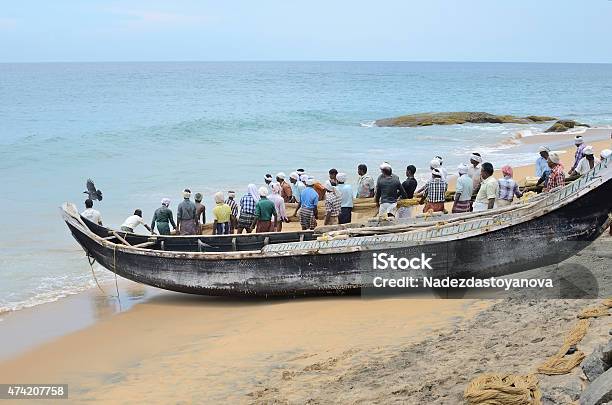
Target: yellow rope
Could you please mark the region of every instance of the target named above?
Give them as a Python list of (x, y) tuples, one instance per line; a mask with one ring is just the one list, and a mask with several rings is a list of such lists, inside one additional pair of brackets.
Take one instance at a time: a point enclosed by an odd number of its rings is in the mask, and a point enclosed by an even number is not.
[(536, 375), (488, 374), (484, 374), (471, 381), (466, 388), (464, 392), (464, 398), (467, 404), (473, 405), (477, 404), (488, 405), (540, 405), (542, 396), (541, 392), (538, 386), (538, 381)]
[(570, 331), (566, 337), (563, 344), (560, 348), (557, 353), (544, 362), (537, 368), (537, 372), (548, 375), (556, 375), (567, 374), (574, 368), (579, 365), (586, 355), (581, 351), (576, 351), (573, 353), (568, 355), (567, 353), (571, 346), (575, 345), (582, 340), (588, 331), (589, 321), (588, 319), (580, 319)]
[[(524, 375), (500, 374), (484, 374), (474, 379), (469, 383), (464, 392), (464, 398), (467, 404), (472, 405), (540, 405), (542, 396), (537, 379), (534, 374)], [(567, 354), (568, 350), (582, 340), (587, 333), (590, 322), (588, 318), (600, 316), (609, 315), (608, 311), (612, 308), (612, 298), (603, 301), (601, 306), (585, 309), (578, 315), (580, 319), (567, 334), (562, 345), (556, 354), (537, 367), (537, 373), (549, 375), (558, 375), (568, 373), (582, 362), (585, 356), (583, 352), (578, 350), (571, 354)]]
[(581, 311), (582, 312), (578, 314), (578, 318), (582, 319), (598, 317), (607, 316), (609, 315), (609, 307), (606, 305), (600, 305), (602, 306), (586, 308)]

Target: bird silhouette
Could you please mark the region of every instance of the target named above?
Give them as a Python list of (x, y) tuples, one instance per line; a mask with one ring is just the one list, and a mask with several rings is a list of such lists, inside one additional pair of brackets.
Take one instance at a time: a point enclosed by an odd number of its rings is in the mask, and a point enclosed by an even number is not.
[(86, 183), (87, 192), (86, 190), (82, 193), (88, 194), (88, 198), (94, 201), (97, 200), (102, 201), (103, 196), (101, 190), (97, 190), (95, 186), (93, 181), (89, 178)]

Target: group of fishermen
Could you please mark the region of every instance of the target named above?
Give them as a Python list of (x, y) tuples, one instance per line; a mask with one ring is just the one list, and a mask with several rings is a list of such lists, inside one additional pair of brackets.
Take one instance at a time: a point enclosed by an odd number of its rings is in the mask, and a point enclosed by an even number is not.
[[(445, 211), (446, 194), (448, 187), (448, 173), (439, 155), (430, 161), (430, 177), (423, 186), (417, 189), (416, 168), (413, 164), (406, 167), (406, 179), (402, 183), (388, 162), (380, 164), (380, 174), (376, 180), (370, 175), (365, 163), (357, 166), (358, 181), (355, 192), (351, 184), (347, 184), (347, 174), (334, 169), (328, 170), (329, 177), (323, 184), (300, 168), (287, 176), (281, 172), (274, 177), (268, 173), (264, 177), (264, 185), (258, 188), (255, 184), (249, 184), (246, 193), (236, 202), (236, 192), (217, 192), (214, 196), (215, 206), (212, 211), (213, 217), (213, 234), (225, 234), (259, 232), (280, 232), (284, 223), (290, 222), (285, 203), (298, 203), (293, 216), (298, 216), (302, 230), (313, 229), (317, 226), (318, 204), (322, 199), (325, 203), (324, 225), (351, 223), (354, 199), (374, 198), (379, 216), (388, 217), (409, 218), (415, 215), (414, 205), (403, 204), (399, 201), (418, 197), (424, 213)], [(475, 212), (511, 205), (515, 197), (520, 198), (523, 194), (513, 176), (513, 168), (507, 165), (501, 168), (502, 178), (495, 179), (493, 164), (484, 161), (480, 153), (473, 152), (468, 163), (457, 166), (457, 180), (452, 209), (452, 213)], [(190, 189), (184, 189), (183, 200), (178, 206), (175, 223), (168, 198), (162, 199), (161, 206), (154, 213), (150, 226), (143, 219), (142, 211), (138, 209), (123, 222), (121, 231), (132, 232), (142, 224), (149, 232), (167, 235), (171, 234), (171, 227), (180, 235), (202, 234), (202, 228), (206, 221), (206, 211), (201, 193), (196, 193), (192, 202)], [(537, 185), (542, 184), (545, 193), (565, 185), (565, 173), (559, 155), (545, 146), (541, 146), (536, 164)], [(585, 144), (583, 138), (579, 135), (574, 138), (576, 149), (574, 163), (567, 175), (583, 175), (593, 168), (599, 161), (594, 155), (593, 147)], [(81, 215), (95, 223), (102, 224), (100, 213), (93, 208), (93, 202), (88, 199), (85, 203), (86, 208)], [(607, 149), (601, 152), (601, 159), (609, 158), (612, 152)]]

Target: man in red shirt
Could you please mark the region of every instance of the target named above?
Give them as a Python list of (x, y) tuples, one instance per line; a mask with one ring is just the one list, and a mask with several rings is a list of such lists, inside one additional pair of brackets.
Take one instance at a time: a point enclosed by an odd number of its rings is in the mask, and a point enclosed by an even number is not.
[(560, 157), (554, 152), (549, 154), (548, 162), (548, 166), (551, 168), (551, 172), (545, 187), (544, 188), (544, 192), (549, 192), (556, 188), (565, 186), (565, 174), (563, 170), (563, 166), (560, 162)]

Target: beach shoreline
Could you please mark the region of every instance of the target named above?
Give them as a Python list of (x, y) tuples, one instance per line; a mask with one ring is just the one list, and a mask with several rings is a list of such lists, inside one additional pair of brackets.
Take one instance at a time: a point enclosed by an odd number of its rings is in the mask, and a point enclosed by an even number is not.
[[(103, 283), (104, 292), (91, 289), (56, 302), (0, 315), (0, 332), (3, 340), (0, 352), (0, 383), (39, 381), (69, 383), (72, 387), (72, 399), (129, 402), (167, 402), (177, 398), (220, 400), (230, 398), (238, 402), (265, 402), (269, 400), (301, 401), (307, 399), (294, 394), (327, 380), (320, 376), (328, 371), (338, 372), (339, 364), (347, 374), (355, 372), (356, 363), (366, 352), (368, 361), (391, 360), (390, 348), (428, 344), (456, 329), (498, 304), (498, 300), (473, 300), (363, 299), (347, 297), (300, 300), (235, 300), (192, 296), (159, 290), (121, 279), (119, 285), (121, 304), (114, 296), (114, 282)], [(519, 139), (516, 147), (537, 150), (536, 145), (551, 145), (560, 154), (567, 171), (573, 159), (573, 134), (542, 134)], [(610, 148), (609, 129), (583, 132), (587, 143), (593, 145), (598, 156), (602, 149)], [(533, 176), (534, 165), (514, 167), (514, 177), (522, 184), (522, 179)], [(610, 237), (602, 236), (600, 244), (612, 255)], [(278, 381), (294, 384), (303, 384), (284, 391)], [(150, 391), (150, 381), (159, 381), (160, 389)], [(202, 393), (201, 384), (218, 387)], [(300, 226), (293, 221), (285, 230)], [(355, 391), (358, 399), (367, 394)], [(20, 339), (24, 331), (30, 338)], [(321, 371), (316, 375), (308, 377), (312, 371)], [(187, 391), (179, 391), (184, 382)], [(529, 311), (525, 306), (516, 307)]]

